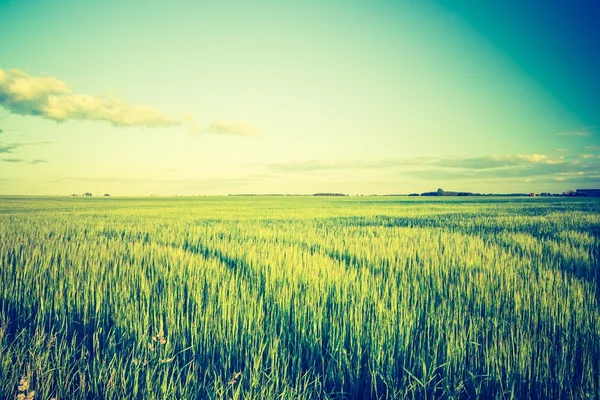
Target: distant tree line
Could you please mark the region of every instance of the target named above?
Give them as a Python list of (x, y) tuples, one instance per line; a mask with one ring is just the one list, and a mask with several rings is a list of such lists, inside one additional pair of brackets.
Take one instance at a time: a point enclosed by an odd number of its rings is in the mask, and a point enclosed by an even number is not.
[[(433, 192), (427, 192), (421, 193), (421, 196), (474, 196), (482, 196), (482, 194), (478, 193), (467, 192), (445, 191), (443, 189), (439, 188), (437, 191)], [(410, 195), (411, 196), (417, 196), (419, 195), (415, 193)]]
[[(80, 195), (75, 193), (71, 194), (72, 197), (82, 196), (85, 197), (91, 197), (94, 195), (90, 192), (85, 192), (85, 193)], [(106, 193), (102, 196), (108, 197), (111, 195), (107, 193)]]

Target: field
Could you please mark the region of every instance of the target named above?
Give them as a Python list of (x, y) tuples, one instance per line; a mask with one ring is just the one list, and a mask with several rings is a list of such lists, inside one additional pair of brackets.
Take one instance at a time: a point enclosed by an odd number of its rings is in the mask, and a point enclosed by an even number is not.
[(600, 200), (584, 199), (343, 197), (33, 198), (0, 197), (0, 398), (71, 399), (107, 398), (190, 399), (411, 398), (599, 398), (600, 389)]

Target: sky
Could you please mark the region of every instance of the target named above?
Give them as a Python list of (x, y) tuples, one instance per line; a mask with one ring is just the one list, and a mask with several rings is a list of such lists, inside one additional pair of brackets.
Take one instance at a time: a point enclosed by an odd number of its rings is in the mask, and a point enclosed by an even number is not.
[(487, 193), (558, 192), (580, 188), (600, 188), (600, 17), (600, 4), (595, 0), (533, 0), (475, 1), (459, 0), (229, 1), (142, 1), (0, 0), (0, 194), (61, 195), (89, 192), (99, 195), (214, 195), (236, 193), (293, 193), (340, 192), (351, 194), (417, 193), (439, 189)]

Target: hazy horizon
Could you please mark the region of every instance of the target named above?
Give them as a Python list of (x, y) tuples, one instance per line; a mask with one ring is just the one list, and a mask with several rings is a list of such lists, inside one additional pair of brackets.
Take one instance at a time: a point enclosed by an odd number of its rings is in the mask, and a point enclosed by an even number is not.
[(66, 2), (0, 1), (0, 134), (0, 195), (66, 195), (86, 192), (126, 196), (171, 195), (224, 195), (238, 193), (298, 193), (337, 192), (351, 194), (421, 193), (438, 189), (491, 193), (563, 192), (569, 190), (600, 187), (600, 45), (599, 41), (600, 6), (585, 0), (568, 3), (551, 0), (541, 6), (510, 0), (497, 4), (471, 4), (458, 0), (352, 1), (267, 3), (178, 1), (149, 5), (141, 1)]

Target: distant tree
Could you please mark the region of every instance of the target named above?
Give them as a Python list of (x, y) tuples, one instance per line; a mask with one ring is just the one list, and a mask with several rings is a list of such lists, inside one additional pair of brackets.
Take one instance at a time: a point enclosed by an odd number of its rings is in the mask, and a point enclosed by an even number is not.
[(438, 188), (437, 193), (438, 196), (444, 196), (445, 194), (444, 190), (440, 188)]
[(111, 195), (107, 193), (104, 194), (105, 197), (109, 197)]
[(92, 195), (92, 193), (88, 192), (87, 191), (84, 195), (88, 197), (91, 197)]

